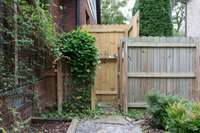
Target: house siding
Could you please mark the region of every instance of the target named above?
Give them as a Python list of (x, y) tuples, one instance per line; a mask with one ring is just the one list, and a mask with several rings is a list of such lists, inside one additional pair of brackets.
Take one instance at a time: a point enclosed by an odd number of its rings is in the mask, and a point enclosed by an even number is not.
[(200, 25), (200, 0), (189, 0), (187, 6), (187, 36), (190, 37), (200, 37), (200, 29), (199, 31)]
[[(93, 15), (94, 14), (96, 14), (96, 7), (95, 10), (89, 7), (91, 6), (88, 4), (92, 4), (87, 1), (89, 0), (80, 0), (80, 6), (81, 4), (80, 11), (80, 25), (89, 24), (97, 24), (96, 16), (95, 18)], [(88, 19), (90, 21), (87, 21), (87, 16), (87, 14), (89, 18)]]

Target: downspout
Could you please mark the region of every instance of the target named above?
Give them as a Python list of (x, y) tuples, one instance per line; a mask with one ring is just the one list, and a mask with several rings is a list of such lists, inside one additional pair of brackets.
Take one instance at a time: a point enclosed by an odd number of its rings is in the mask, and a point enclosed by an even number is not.
[(80, 0), (76, 0), (76, 26), (79, 27), (80, 25)]
[(101, 24), (101, 4), (100, 0), (96, 0), (96, 4), (97, 16), (97, 24)]

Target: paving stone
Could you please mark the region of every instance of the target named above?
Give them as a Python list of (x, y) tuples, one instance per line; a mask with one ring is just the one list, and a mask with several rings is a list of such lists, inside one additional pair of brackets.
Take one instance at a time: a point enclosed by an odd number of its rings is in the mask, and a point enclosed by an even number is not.
[(94, 120), (81, 121), (76, 130), (76, 133), (142, 133), (142, 130), (139, 125), (133, 125), (131, 124), (127, 121), (121, 116), (111, 116), (107, 117), (104, 117), (100, 119)]

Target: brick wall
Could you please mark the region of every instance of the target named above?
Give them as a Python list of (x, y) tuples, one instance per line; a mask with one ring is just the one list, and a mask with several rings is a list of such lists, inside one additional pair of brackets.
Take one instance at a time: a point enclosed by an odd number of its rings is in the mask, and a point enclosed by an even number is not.
[(62, 15), (62, 11), (60, 9), (60, 0), (53, 0), (52, 3), (53, 4), (49, 7), (51, 8), (49, 9), (55, 23), (57, 31), (59, 32), (62, 31), (62, 24), (61, 26), (62, 22), (61, 24), (62, 20), (61, 22)]
[(73, 30), (76, 26), (76, 0), (65, 0), (63, 4), (64, 9), (63, 12), (63, 17), (64, 31), (68, 32), (69, 31)]
[(38, 82), (37, 83), (34, 88), (35, 88), (35, 92), (38, 96), (39, 103), (38, 103), (41, 110), (45, 110), (56, 105), (57, 98), (56, 100), (57, 93), (56, 78), (56, 74), (53, 69), (50, 70), (45, 70), (47, 71), (43, 73), (43, 75), (44, 79), (43, 79)]

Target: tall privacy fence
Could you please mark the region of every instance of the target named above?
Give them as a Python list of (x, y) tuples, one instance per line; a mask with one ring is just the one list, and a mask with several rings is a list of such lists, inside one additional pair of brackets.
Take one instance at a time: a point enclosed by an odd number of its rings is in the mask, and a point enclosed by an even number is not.
[(96, 40), (96, 46), (98, 49), (100, 56), (100, 60), (101, 62), (98, 67), (96, 73), (95, 84), (93, 89), (92, 90), (92, 108), (94, 109), (97, 104), (99, 103), (99, 105), (105, 107), (109, 108), (118, 107), (119, 99), (118, 77), (117, 69), (117, 65), (118, 47), (120, 43), (120, 39), (121, 40), (126, 37), (134, 37), (138, 36), (139, 32), (138, 20), (139, 18), (137, 14), (132, 20), (130, 24), (130, 25), (99, 25), (85, 25), (81, 28), (86, 30), (94, 36), (95, 36)]
[(199, 42), (197, 39), (187, 38), (156, 37), (140, 37), (131, 39), (128, 38), (123, 41), (119, 49), (118, 62), (118, 69), (119, 77), (118, 79), (120, 91), (120, 102), (124, 110), (127, 111), (128, 107), (145, 107), (145, 96), (150, 92), (157, 92), (162, 93), (168, 95), (175, 95), (183, 97), (187, 99), (199, 101), (200, 97), (200, 51)]

